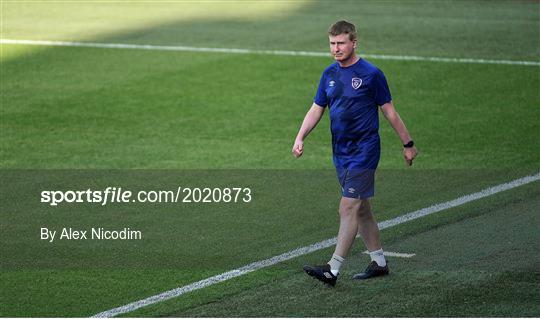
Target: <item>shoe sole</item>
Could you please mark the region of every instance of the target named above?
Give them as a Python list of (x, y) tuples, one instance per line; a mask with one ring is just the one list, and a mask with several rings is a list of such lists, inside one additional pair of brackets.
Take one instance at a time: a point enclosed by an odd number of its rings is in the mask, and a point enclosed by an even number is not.
[(326, 278), (323, 279), (323, 277), (319, 277), (317, 272), (315, 271), (310, 267), (308, 267), (304, 266), (303, 269), (306, 273), (308, 275), (314, 279), (318, 280), (318, 281), (322, 282), (327, 285), (333, 287), (335, 286), (335, 282), (333, 283), (332, 283), (325, 281)]

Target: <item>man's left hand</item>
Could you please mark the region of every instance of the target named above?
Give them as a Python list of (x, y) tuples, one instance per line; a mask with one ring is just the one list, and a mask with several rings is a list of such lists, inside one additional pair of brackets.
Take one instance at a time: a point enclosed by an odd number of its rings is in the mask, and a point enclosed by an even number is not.
[(416, 147), (412, 146), (414, 147), (404, 148), (403, 153), (404, 158), (408, 166), (411, 166), (413, 162), (413, 161), (417, 155), (418, 152), (417, 151)]

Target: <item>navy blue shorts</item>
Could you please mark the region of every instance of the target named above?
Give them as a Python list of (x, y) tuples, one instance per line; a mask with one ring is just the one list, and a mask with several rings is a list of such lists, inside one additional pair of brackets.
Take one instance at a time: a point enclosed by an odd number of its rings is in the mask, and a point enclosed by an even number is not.
[(342, 188), (342, 193), (343, 197), (361, 199), (366, 199), (374, 196), (375, 176), (375, 169), (352, 169), (336, 168), (337, 176), (339, 181)]

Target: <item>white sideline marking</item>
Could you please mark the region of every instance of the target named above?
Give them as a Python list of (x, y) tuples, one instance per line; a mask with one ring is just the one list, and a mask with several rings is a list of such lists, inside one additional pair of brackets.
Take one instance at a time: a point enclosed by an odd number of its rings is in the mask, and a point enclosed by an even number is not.
[[(404, 253), (390, 252), (384, 251), (383, 254), (384, 256), (397, 257), (406, 258), (410, 258), (416, 255), (414, 254)], [(368, 252), (367, 250), (362, 253), (367, 254), (369, 255), (369, 250)]]
[[(301, 56), (324, 57), (330, 57), (329, 53), (320, 52), (300, 51), (268, 50), (257, 50), (234, 48), (214, 48), (202, 47), (152, 45), (136, 44), (103, 43), (87, 42), (57, 41), (35, 40), (0, 39), (0, 44), (17, 44), (47, 46), (89, 47), (94, 48), (129, 49), (135, 49), (165, 51), (202, 52), (217, 53), (240, 54), (255, 54), (285, 56)], [(527, 66), (540, 66), (540, 61), (493, 60), (489, 59), (457, 58), (431, 57), (417, 56), (395, 55), (362, 54), (363, 57), (376, 59), (387, 60), (418, 61), (457, 63), (490, 64), (520, 65)]]
[[(334, 237), (311, 245), (295, 249), (277, 256), (255, 262), (239, 268), (220, 274), (180, 287), (128, 304), (99, 313), (92, 317), (112, 317), (121, 314), (127, 313), (146, 306), (177, 297), (186, 293), (228, 280), (254, 271), (322, 249), (335, 245), (338, 239)], [(380, 230), (388, 228), (416, 219), (479, 199), (533, 182), (540, 180), (540, 172), (534, 175), (530, 175), (505, 183), (481, 190), (481, 191), (460, 197), (453, 200), (434, 205), (385, 221), (378, 223)]]

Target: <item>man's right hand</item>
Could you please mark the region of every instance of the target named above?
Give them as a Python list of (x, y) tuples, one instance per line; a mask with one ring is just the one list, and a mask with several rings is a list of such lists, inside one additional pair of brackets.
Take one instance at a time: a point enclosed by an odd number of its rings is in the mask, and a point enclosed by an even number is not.
[(292, 152), (295, 157), (298, 158), (303, 155), (303, 141), (296, 140), (292, 149)]

